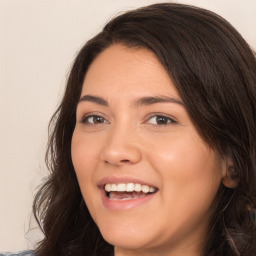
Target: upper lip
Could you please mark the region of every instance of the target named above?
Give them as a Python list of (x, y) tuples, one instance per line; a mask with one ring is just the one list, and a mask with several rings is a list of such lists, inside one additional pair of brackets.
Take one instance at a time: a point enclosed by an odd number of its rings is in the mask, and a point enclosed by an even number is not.
[(142, 185), (146, 185), (152, 187), (157, 188), (156, 185), (155, 185), (150, 182), (145, 181), (145, 180), (133, 177), (125, 176), (106, 176), (108, 177), (104, 177), (97, 183), (98, 187), (103, 188), (108, 183), (114, 184), (125, 183), (137, 183)]

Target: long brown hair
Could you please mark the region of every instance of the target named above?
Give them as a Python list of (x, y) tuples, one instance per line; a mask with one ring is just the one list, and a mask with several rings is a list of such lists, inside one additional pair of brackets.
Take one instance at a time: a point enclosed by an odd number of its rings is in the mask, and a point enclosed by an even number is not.
[(256, 226), (252, 216), (253, 209), (256, 208), (256, 76), (256, 64), (255, 55), (243, 38), (229, 23), (219, 16), (209, 11), (199, 8), (180, 4), (164, 3), (141, 8), (123, 14), (110, 21), (101, 32), (84, 45), (78, 54), (73, 64), (67, 83), (65, 94), (57, 110), (51, 120), (49, 145), (47, 153), (47, 161), (50, 172), (49, 177), (38, 192), (34, 202), (34, 213), (44, 233), (45, 237), (36, 250), (35, 256), (95, 255), (106, 256), (113, 255), (113, 246), (105, 242), (89, 213), (80, 191), (71, 158), (71, 140), (76, 121), (76, 106), (80, 96), (84, 77), (88, 68), (97, 55), (111, 45), (119, 43), (131, 47), (144, 47), (154, 52), (172, 79), (198, 132), (207, 143), (224, 157), (229, 157), (234, 165), (230, 173), (239, 185), (233, 189), (221, 185), (217, 194), (209, 233), (205, 241), (203, 256), (214, 255), (251, 256), (256, 254)]

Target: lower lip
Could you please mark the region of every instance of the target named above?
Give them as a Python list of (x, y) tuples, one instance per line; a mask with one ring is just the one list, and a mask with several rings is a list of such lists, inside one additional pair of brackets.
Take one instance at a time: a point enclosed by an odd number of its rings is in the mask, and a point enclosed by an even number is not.
[(155, 196), (157, 192), (146, 196), (133, 199), (125, 200), (110, 200), (106, 195), (105, 191), (102, 188), (101, 190), (101, 194), (102, 202), (104, 207), (110, 210), (125, 210), (140, 206), (146, 203), (151, 200)]

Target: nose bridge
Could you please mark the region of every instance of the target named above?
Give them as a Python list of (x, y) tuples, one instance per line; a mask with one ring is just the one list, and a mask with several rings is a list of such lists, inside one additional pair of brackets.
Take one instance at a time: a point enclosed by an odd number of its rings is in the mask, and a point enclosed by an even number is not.
[(101, 160), (108, 163), (113, 165), (132, 164), (139, 162), (141, 159), (141, 153), (138, 140), (137, 141), (137, 137), (136, 127), (126, 120), (126, 121), (115, 123), (110, 129), (107, 135), (103, 149), (101, 153)]

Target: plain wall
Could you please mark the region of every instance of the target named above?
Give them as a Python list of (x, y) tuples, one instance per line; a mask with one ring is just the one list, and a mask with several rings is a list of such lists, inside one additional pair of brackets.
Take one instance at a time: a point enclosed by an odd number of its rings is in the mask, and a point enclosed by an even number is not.
[[(44, 161), (44, 157), (47, 141), (47, 128), (49, 120), (61, 98), (70, 66), (77, 52), (85, 41), (97, 33), (110, 18), (123, 11), (144, 5), (163, 1), (145, 0), (74, 0), (0, 0), (0, 251), (16, 251), (35, 247), (35, 243), (40, 237), (36, 229), (28, 230), (36, 226), (31, 218), (31, 207), (36, 188), (47, 173)], [(252, 46), (256, 49), (256, 0), (185, 0), (176, 2), (180, 2), (207, 8), (219, 14), (231, 22)]]

